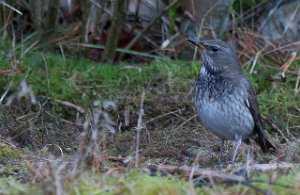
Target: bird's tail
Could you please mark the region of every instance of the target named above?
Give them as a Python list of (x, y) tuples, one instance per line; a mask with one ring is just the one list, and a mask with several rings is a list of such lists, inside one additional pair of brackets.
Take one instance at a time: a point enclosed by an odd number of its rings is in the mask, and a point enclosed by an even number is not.
[(260, 146), (262, 151), (265, 153), (268, 152), (274, 152), (276, 151), (276, 147), (269, 141), (266, 134), (262, 131), (263, 130), (258, 128), (257, 131), (257, 135), (258, 135), (256, 139), (255, 140)]

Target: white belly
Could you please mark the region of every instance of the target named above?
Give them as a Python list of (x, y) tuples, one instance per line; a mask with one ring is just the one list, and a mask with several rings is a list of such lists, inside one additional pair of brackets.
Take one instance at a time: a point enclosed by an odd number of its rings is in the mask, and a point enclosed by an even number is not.
[(197, 111), (201, 120), (207, 129), (209, 130), (220, 138), (224, 140), (234, 140), (236, 136), (240, 136), (243, 138), (247, 138), (252, 132), (254, 128), (254, 121), (252, 116), (248, 108), (243, 101), (243, 100), (235, 97), (230, 93), (226, 98), (222, 97), (216, 101), (212, 99), (209, 100), (208, 97), (204, 99), (199, 98), (198, 101), (201, 101), (200, 104), (196, 105)]

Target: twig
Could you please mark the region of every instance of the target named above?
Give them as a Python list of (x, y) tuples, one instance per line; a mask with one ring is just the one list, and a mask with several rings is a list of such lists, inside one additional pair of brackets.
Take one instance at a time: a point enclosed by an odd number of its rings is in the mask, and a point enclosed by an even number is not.
[(17, 9), (12, 6), (8, 4), (3, 1), (0, 1), (0, 3), (9, 8), (21, 15), (23, 15), (23, 13)]
[(278, 0), (280, 1), (276, 1), (276, 3), (274, 7), (270, 10), (269, 11), (268, 15), (265, 20), (263, 20), (262, 24), (260, 26), (259, 31), (261, 31), (265, 26), (268, 21), (274, 13), (276, 10), (280, 5), (283, 1), (284, 0)]
[(287, 62), (282, 65), (281, 67), (282, 73), (282, 77), (285, 78), (285, 73), (293, 62), (294, 62), (296, 57), (297, 57), (297, 52), (292, 52), (291, 56), (290, 57)]
[[(251, 181), (244, 177), (232, 174), (226, 174), (208, 169), (204, 169), (193, 167), (184, 166), (162, 165), (148, 164), (147, 169), (151, 172), (155, 172), (160, 171), (164, 173), (171, 174), (183, 174), (189, 180), (192, 174), (194, 178), (199, 177), (210, 179), (210, 183), (219, 184), (225, 183), (232, 184), (241, 184), (251, 188), (261, 193), (266, 194), (270, 194), (270, 191), (262, 189), (252, 184), (251, 182), (263, 182), (270, 185), (275, 185), (287, 188), (291, 186), (274, 183), (270, 183), (262, 181), (257, 181), (255, 180)], [(289, 163), (275, 163), (273, 164), (255, 164), (248, 166), (252, 171), (256, 170), (265, 172), (272, 171), (282, 169), (290, 169), (296, 165)]]
[(200, 150), (198, 150), (197, 154), (193, 163), (193, 165), (189, 175), (189, 181), (193, 181), (192, 180), (194, 177), (194, 173), (195, 169), (197, 169), (199, 165), (196, 163), (199, 162), (200, 155), (200, 153), (201, 155)]
[(246, 178), (239, 176), (235, 175), (231, 175), (220, 173), (219, 172), (208, 169), (204, 169), (193, 167), (184, 166), (164, 165), (159, 165), (151, 164), (146, 167), (152, 172), (160, 171), (162, 172), (172, 174), (180, 174), (180, 173), (187, 178), (189, 178), (191, 174), (192, 173), (193, 173), (193, 177), (205, 176), (213, 178), (213, 179), (219, 183), (224, 183), (224, 181), (229, 181), (239, 183), (243, 182)]
[(17, 148), (17, 146), (11, 142), (7, 140), (0, 136), (0, 146), (3, 147), (8, 146), (13, 148)]
[(77, 110), (78, 112), (83, 113), (85, 112), (83, 108), (70, 102), (56, 99), (53, 99), (53, 101), (54, 101), (65, 106), (73, 108)]
[(160, 118), (162, 118), (169, 115), (179, 112), (183, 111), (185, 109), (178, 109), (178, 110), (167, 112), (169, 113), (165, 113), (163, 114), (158, 116), (148, 120), (148, 121), (145, 122), (145, 124), (147, 124), (151, 122)]
[(49, 95), (51, 90), (50, 89), (51, 84), (50, 86), (49, 72), (48, 65), (48, 64), (44, 55), (42, 53), (41, 55), (42, 57), (44, 62), (46, 75), (47, 85), (47, 92)]
[(283, 134), (282, 130), (278, 127), (277, 128), (276, 124), (273, 123), (272, 120), (261, 114), (261, 118), (268, 124), (270, 125), (272, 129), (277, 131), (285, 140), (287, 143), (288, 141), (288, 140), (284, 134)]
[(296, 82), (295, 87), (295, 95), (297, 95), (300, 91), (299, 82), (300, 84), (300, 67), (297, 72), (298, 73)]
[(11, 68), (13, 69), (8, 69), (0, 70), (0, 74), (5, 74), (5, 75), (13, 73), (17, 73), (21, 72), (21, 69), (19, 68)]
[(296, 46), (300, 47), (300, 41), (296, 41), (298, 42), (293, 42), (291, 43), (278, 48), (276, 48), (265, 53), (265, 55), (267, 55), (274, 52), (285, 49), (290, 47), (294, 46), (298, 47)]
[(124, 163), (124, 162), (126, 159), (126, 158), (119, 156), (108, 156), (105, 158), (109, 161), (115, 162)]
[[(116, 48), (116, 51), (121, 53), (133, 55), (140, 56), (144, 57), (151, 58), (158, 60), (168, 59), (169, 58), (161, 56), (145, 53), (147, 52), (140, 52), (132, 50), (128, 50), (123, 48)], [(70, 44), (73, 46), (80, 46), (89, 48), (104, 49), (105, 49), (105, 47), (104, 45), (88, 44), (83, 43), (79, 44)]]
[[(160, 165), (150, 164), (146, 167), (152, 172), (156, 172), (159, 171), (170, 174), (180, 174), (180, 173), (187, 178), (189, 178), (192, 172), (194, 178), (200, 176), (204, 177), (205, 176), (210, 177), (219, 183), (230, 182), (228, 181), (233, 182), (240, 183), (245, 181), (244, 177), (233, 174), (226, 174), (208, 169), (197, 168), (195, 167), (168, 165)], [(248, 166), (249, 170), (254, 171), (260, 171), (265, 172), (290, 169), (296, 166), (292, 163), (280, 162), (282, 163), (262, 164), (255, 164)]]
[(191, 121), (193, 119), (197, 117), (197, 115), (193, 115), (193, 116), (189, 118), (179, 125), (173, 130), (172, 129), (173, 133), (175, 131), (186, 124), (187, 123)]
[(296, 165), (292, 163), (281, 162), (279, 163), (263, 164), (254, 164), (249, 166), (249, 169), (252, 171), (258, 171), (267, 172), (279, 170), (285, 170), (293, 168)]
[(285, 27), (282, 33), (282, 35), (285, 35), (288, 29), (291, 28), (292, 25), (291, 25), (293, 21), (294, 23), (297, 12), (298, 13), (300, 6), (300, 4), (298, 3), (295, 9), (291, 15), (288, 21), (289, 22), (285, 22)]
[(2, 95), (0, 99), (0, 105), (1, 105), (5, 97), (6, 97), (11, 86), (10, 84), (9, 86)]
[(64, 155), (62, 148), (58, 145), (56, 144), (47, 144), (42, 148), (45, 148), (49, 146), (54, 146), (58, 148), (60, 150), (61, 156), (62, 158)]
[(252, 64), (250, 71), (250, 74), (252, 74), (254, 70), (255, 66), (257, 63), (258, 58), (261, 54), (262, 50), (261, 50), (257, 52), (253, 61)]
[(143, 105), (144, 107), (144, 101), (145, 93), (143, 90), (140, 104), (140, 107), (138, 121), (136, 130), (137, 130), (136, 142), (135, 159), (135, 167), (138, 168), (139, 164), (139, 154), (140, 138), (140, 134), (143, 124), (142, 120), (144, 115), (144, 110)]

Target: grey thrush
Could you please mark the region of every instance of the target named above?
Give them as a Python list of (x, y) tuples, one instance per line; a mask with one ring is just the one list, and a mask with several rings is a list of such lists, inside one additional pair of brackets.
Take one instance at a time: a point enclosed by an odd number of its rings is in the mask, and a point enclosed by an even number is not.
[(268, 139), (266, 134), (262, 126), (262, 120), (256, 96), (255, 91), (247, 77), (242, 71), (240, 62), (232, 48), (224, 42), (219, 40), (199, 40), (188, 38), (189, 41), (199, 47), (202, 55), (203, 64), (195, 82), (195, 104), (196, 110), (201, 120), (205, 127), (222, 140), (219, 161), (222, 157), (222, 146), (225, 140), (233, 140), (235, 148), (232, 159), (233, 163), (242, 140), (246, 143), (250, 142), (250, 138), (255, 140), (260, 146), (262, 151), (265, 152), (276, 149)]

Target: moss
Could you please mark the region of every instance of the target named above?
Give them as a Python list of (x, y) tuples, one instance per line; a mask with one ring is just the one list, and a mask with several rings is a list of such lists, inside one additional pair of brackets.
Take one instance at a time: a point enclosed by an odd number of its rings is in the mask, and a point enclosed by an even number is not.
[(7, 161), (7, 160), (16, 159), (20, 158), (21, 154), (18, 150), (10, 147), (4, 146), (0, 146), (0, 162)]
[[(133, 170), (126, 174), (115, 173), (112, 175), (98, 174), (83, 170), (77, 175), (76, 179), (63, 179), (61, 183), (63, 187), (63, 191), (69, 194), (110, 194), (115, 195), (119, 194), (132, 195), (136, 194), (147, 195), (163, 194), (167, 195), (180, 194), (255, 194), (261, 194), (262, 191), (280, 194), (299, 194), (299, 188), (297, 188), (298, 176), (296, 173), (298, 169), (296, 169), (288, 174), (275, 173), (279, 175), (273, 184), (269, 184), (270, 179), (271, 177), (266, 174), (258, 174), (249, 178), (251, 185), (237, 184), (222, 184), (216, 185), (212, 188), (206, 187), (204, 186), (195, 188), (192, 183), (184, 180), (176, 176), (169, 177), (151, 176), (138, 170)], [(0, 194), (18, 194), (22, 193), (26, 194), (30, 193), (37, 194), (51, 193), (55, 192), (55, 188), (54, 181), (39, 182), (34, 184), (23, 183), (11, 178), (0, 178)]]
[[(97, 179), (93, 178), (88, 180), (84, 179), (80, 186), (80, 192), (83, 194), (88, 194), (92, 192), (99, 194), (141, 194), (145, 195), (166, 194), (185, 194), (193, 192), (194, 188), (192, 184), (181, 179), (177, 179), (175, 178), (171, 179), (166, 177), (153, 177), (143, 173), (139, 171), (132, 171), (125, 175), (119, 176), (121, 177), (115, 176), (109, 176), (111, 177), (104, 176)], [(98, 184), (93, 183), (96, 181)]]
[[(2, 91), (9, 86), (11, 86), (11, 91), (16, 91), (19, 87), (21, 80), (27, 79), (35, 94), (41, 96), (46, 96), (54, 99), (65, 100), (69, 101), (87, 108), (97, 99), (116, 99), (130, 95), (139, 96), (143, 88), (152, 93), (151, 89), (158, 88), (160, 93), (175, 93), (177, 92), (188, 93), (190, 88), (193, 84), (193, 80), (199, 69), (199, 64), (195, 63), (191, 65), (185, 62), (175, 61), (156, 61), (150, 64), (138, 65), (118, 64), (120, 65), (101, 64), (82, 58), (70, 57), (64, 58), (60, 55), (52, 53), (45, 53), (32, 52), (25, 55), (22, 59), (22, 73), (14, 74), (0, 78), (0, 83), (3, 88)], [(273, 120), (279, 122), (282, 127), (287, 126), (297, 126), (298, 117), (294, 117), (295, 112), (297, 112), (295, 105), (299, 105), (300, 101), (294, 93), (295, 81), (293, 77), (287, 79), (287, 82), (274, 82), (269, 79), (278, 75), (278, 70), (256, 66), (255, 74), (250, 75), (248, 70), (245, 71), (254, 85), (257, 93), (262, 113), (268, 116), (272, 116)], [(0, 61), (2, 67), (9, 65), (8, 59), (2, 58)], [(54, 103), (53, 104), (57, 111), (61, 114), (61, 107)], [(285, 121), (289, 121), (288, 125)]]
[[(66, 100), (87, 107), (96, 99), (102, 99), (115, 98), (129, 91), (133, 94), (140, 94), (142, 90), (150, 83), (172, 82), (171, 86), (174, 90), (183, 88), (180, 85), (185, 83), (180, 82), (176, 84), (176, 81), (188, 80), (188, 82), (192, 81), (192, 70), (190, 66), (183, 62), (161, 61), (154, 62), (150, 65), (124, 65), (99, 64), (83, 58), (78, 58), (70, 57), (64, 60), (60, 55), (52, 54), (30, 53), (23, 57), (21, 67), (23, 73), (12, 74), (7, 77), (1, 77), (0, 82), (3, 87), (11, 86), (11, 91), (17, 91), (21, 80), (26, 79), (37, 95), (42, 96), (47, 96), (55, 99)], [(9, 64), (6, 60), (2, 59), (1, 64)]]
[(29, 185), (27, 184), (23, 184), (19, 182), (12, 178), (0, 178), (0, 194), (27, 194), (29, 193), (28, 188), (29, 190)]

